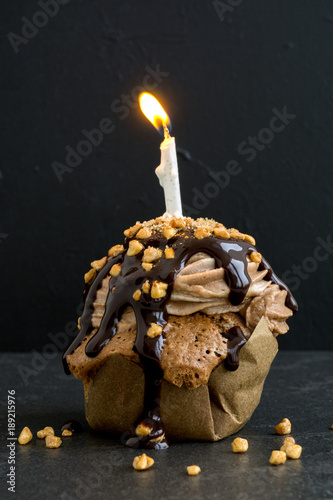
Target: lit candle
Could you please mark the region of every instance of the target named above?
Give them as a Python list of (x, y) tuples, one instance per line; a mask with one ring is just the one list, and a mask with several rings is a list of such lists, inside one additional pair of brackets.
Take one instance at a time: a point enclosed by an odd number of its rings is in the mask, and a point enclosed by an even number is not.
[(166, 216), (170, 216), (182, 217), (182, 211), (179, 180), (175, 141), (174, 137), (170, 137), (168, 126), (170, 122), (168, 116), (158, 101), (150, 93), (142, 93), (139, 97), (139, 101), (141, 109), (145, 115), (151, 122), (158, 131), (163, 127), (164, 135), (164, 141), (160, 144), (161, 154), (161, 162), (155, 171), (160, 183), (164, 190), (166, 209)]

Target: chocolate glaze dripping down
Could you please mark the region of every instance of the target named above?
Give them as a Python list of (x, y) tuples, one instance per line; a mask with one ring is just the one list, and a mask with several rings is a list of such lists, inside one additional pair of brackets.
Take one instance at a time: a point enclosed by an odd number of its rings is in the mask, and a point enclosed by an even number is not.
[[(137, 324), (137, 334), (134, 348), (138, 353), (145, 371), (145, 411), (133, 428), (126, 442), (127, 446), (153, 448), (163, 448), (168, 447), (159, 411), (160, 389), (163, 373), (159, 363), (164, 341), (162, 334), (152, 339), (147, 336), (147, 330), (152, 322), (164, 327), (167, 322), (166, 305), (171, 295), (174, 281), (192, 255), (199, 252), (205, 252), (213, 257), (217, 268), (223, 267), (225, 271), (225, 280), (230, 290), (229, 299), (232, 305), (239, 305), (244, 299), (251, 283), (247, 268), (247, 256), (253, 251), (257, 251), (256, 247), (247, 241), (232, 239), (220, 239), (212, 236), (201, 239), (194, 238), (192, 231), (185, 230), (169, 240), (156, 236), (140, 241), (145, 248), (150, 246), (164, 250), (167, 246), (174, 248), (175, 258), (171, 259), (162, 258), (155, 262), (151, 271), (144, 271), (141, 265), (143, 251), (133, 257), (126, 254), (130, 240), (125, 241), (125, 250), (121, 255), (109, 260), (97, 275), (93, 283), (85, 287), (84, 294), (85, 305), (81, 320), (81, 330), (65, 352), (63, 358), (65, 370), (69, 373), (66, 357), (74, 351), (93, 330), (91, 322), (94, 301), (98, 290), (114, 264), (121, 264), (121, 272), (116, 278), (111, 277), (109, 283), (109, 291), (106, 302), (104, 315), (97, 332), (91, 337), (86, 346), (86, 355), (94, 358), (116, 333), (118, 323), (125, 308), (130, 305), (135, 313)], [(239, 327), (232, 327), (228, 333), (228, 355), (225, 365), (227, 369), (234, 370), (238, 368), (238, 352), (246, 341)], [(139, 301), (134, 300), (133, 295), (147, 279), (151, 283), (160, 281), (168, 284), (166, 296), (160, 299), (152, 299), (150, 295), (142, 292)], [(297, 311), (297, 304), (289, 289), (275, 274), (266, 260), (262, 258), (260, 269), (268, 270), (265, 278), (287, 291), (286, 305), (293, 311)], [(152, 429), (147, 436), (136, 436), (135, 429), (138, 423), (143, 423)]]

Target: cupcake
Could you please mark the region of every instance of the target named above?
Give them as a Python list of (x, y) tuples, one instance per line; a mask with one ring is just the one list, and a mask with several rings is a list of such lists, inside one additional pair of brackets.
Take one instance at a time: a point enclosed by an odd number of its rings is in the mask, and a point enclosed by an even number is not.
[(84, 309), (79, 321), (79, 332), (64, 354), (65, 369), (82, 380), (84, 386), (86, 418), (92, 429), (122, 434), (122, 442), (132, 447), (151, 448), (166, 448), (172, 440), (218, 440), (236, 432), (248, 421), (259, 402), (264, 382), (278, 348), (276, 337), (289, 331), (286, 321), (297, 309), (297, 304), (289, 289), (277, 276), (256, 247), (254, 238), (209, 219), (175, 218), (165, 216), (137, 224), (125, 231), (126, 242), (112, 247), (106, 256), (91, 263), (91, 269), (85, 274)]

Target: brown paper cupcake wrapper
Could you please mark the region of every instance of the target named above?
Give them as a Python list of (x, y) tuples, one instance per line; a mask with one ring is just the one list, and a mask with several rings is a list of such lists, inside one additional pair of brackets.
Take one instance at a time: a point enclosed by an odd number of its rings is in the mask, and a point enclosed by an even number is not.
[[(262, 318), (249, 339), (240, 352), (239, 368), (234, 372), (226, 370), (223, 363), (214, 369), (207, 385), (192, 389), (185, 387), (179, 388), (163, 380), (161, 391), (161, 415), (165, 428), (167, 437), (172, 440), (206, 440), (215, 441), (231, 435), (241, 429), (251, 416), (259, 403), (264, 383), (272, 362), (278, 350), (277, 341), (268, 328), (266, 320)], [(141, 367), (118, 354), (113, 354), (98, 372), (86, 391), (85, 405), (87, 422), (94, 429), (118, 434), (128, 432), (143, 412), (144, 384), (144, 375)]]

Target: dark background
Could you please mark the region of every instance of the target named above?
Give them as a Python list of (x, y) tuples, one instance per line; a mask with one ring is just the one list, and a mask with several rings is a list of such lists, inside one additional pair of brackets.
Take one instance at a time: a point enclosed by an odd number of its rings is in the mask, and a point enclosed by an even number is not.
[[(332, 256), (323, 248), (320, 262), (313, 257), (320, 237), (325, 241), (330, 237), (332, 213), (332, 121), (333, 81), (332, 49), (333, 8), (331, 1), (291, 0), (224, 1), (230, 10), (218, 13), (212, 1), (201, 1), (71, 0), (25, 43), (20, 43), (16, 54), (8, 38), (9, 31), (22, 36), (23, 17), (32, 20), (35, 13), (42, 10), (37, 1), (11, 0), (2, 5), (1, 26), (2, 69), (1, 74), (1, 131), (2, 141), (0, 173), (1, 212), (0, 230), (1, 280), (1, 348), (8, 350), (42, 349), (49, 340), (48, 333), (63, 332), (69, 321), (76, 320), (85, 273), (91, 260), (102, 257), (110, 246), (123, 241), (122, 231), (136, 221), (152, 218), (164, 212), (164, 196), (153, 170), (159, 163), (160, 137), (143, 115), (131, 96), (126, 119), (115, 107), (124, 94), (133, 95), (147, 74), (147, 66), (168, 73), (153, 92), (163, 103), (172, 120), (177, 146), (189, 152), (192, 160), (178, 156), (183, 203), (194, 208), (195, 189), (203, 191), (210, 178), (207, 170), (222, 171), (230, 160), (237, 160), (242, 171), (198, 212), (255, 236), (259, 248), (279, 274), (288, 277), (300, 306), (300, 312), (289, 321), (292, 331), (279, 340), (282, 348), (305, 349), (329, 349), (333, 347), (331, 304)], [(111, 119), (115, 127), (89, 155), (59, 182), (52, 167), (54, 161), (65, 163), (66, 146), (76, 147), (84, 137), (81, 131), (95, 129), (103, 118)], [(275, 107), (281, 112), (284, 106), (295, 117), (252, 161), (237, 152), (239, 144), (269, 125)], [(296, 271), (304, 277), (294, 280)]]

